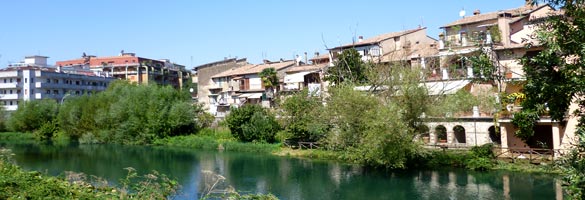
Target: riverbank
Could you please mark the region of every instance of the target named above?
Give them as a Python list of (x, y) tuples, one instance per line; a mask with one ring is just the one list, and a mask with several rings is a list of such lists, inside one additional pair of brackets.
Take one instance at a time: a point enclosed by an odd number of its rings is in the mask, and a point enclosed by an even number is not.
[[(206, 129), (197, 135), (179, 136), (156, 140), (153, 144), (161, 146), (167, 146), (206, 150), (215, 150), (239, 152), (264, 153), (268, 153), (279, 156), (292, 157), (316, 160), (324, 160), (341, 162), (351, 164), (360, 164), (344, 153), (340, 152), (316, 149), (293, 149), (286, 147), (279, 143), (274, 144), (258, 143), (245, 143), (237, 141), (230, 133), (228, 129)], [(544, 164), (536, 165), (524, 160), (518, 160), (511, 162), (495, 159), (478, 159), (471, 151), (463, 150), (440, 150), (424, 149), (418, 158), (413, 159), (408, 165), (409, 168), (426, 169), (449, 168), (461, 168), (473, 170), (501, 170), (531, 173), (539, 173), (558, 174), (562, 173), (559, 167), (552, 164)]]
[[(178, 186), (176, 182), (165, 177), (167, 176), (156, 174), (151, 174), (140, 176), (129, 170), (128, 176), (126, 177), (127, 183), (123, 183), (121, 187), (111, 187), (105, 180), (91, 176), (91, 180), (84, 174), (71, 172), (67, 172), (64, 177), (57, 177), (51, 176), (35, 171), (26, 171), (11, 162), (11, 150), (0, 148), (0, 199), (133, 199), (164, 199), (175, 193)], [(141, 192), (129, 193), (129, 188), (137, 189)], [(133, 181), (137, 178), (141, 180)]]
[[(245, 143), (237, 141), (231, 134), (227, 128), (219, 128), (217, 129), (204, 129), (197, 134), (191, 135), (170, 137), (153, 141), (153, 145), (158, 146), (164, 146), (203, 150), (239, 152), (260, 153), (267, 153), (279, 156), (292, 157), (315, 160), (323, 160), (341, 162), (351, 164), (359, 164), (341, 152), (315, 149), (293, 149), (283, 146), (279, 143), (274, 144), (260, 143)], [(413, 168), (427, 169), (450, 168), (470, 168), (468, 164), (474, 157), (470, 151), (454, 150), (432, 150), (428, 149), (421, 153), (422, 156), (410, 162), (408, 167)], [(545, 164), (536, 165), (524, 160), (516, 160), (514, 163), (501, 160), (493, 160), (487, 163), (487, 168), (482, 170), (502, 170), (518, 172), (559, 174), (562, 173), (559, 167), (552, 164), (545, 165)], [(6, 132), (0, 134), (0, 141), (23, 142), (34, 142), (34, 135), (30, 133), (24, 133)]]

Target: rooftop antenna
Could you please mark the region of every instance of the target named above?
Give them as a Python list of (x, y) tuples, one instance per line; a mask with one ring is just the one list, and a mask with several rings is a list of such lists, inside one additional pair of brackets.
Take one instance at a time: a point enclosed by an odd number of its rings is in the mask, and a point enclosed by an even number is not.
[(466, 13), (464, 9), (464, 7), (461, 8), (463, 9), (459, 12), (459, 16), (462, 18), (464, 18)]
[(420, 27), (424, 27), (424, 18), (425, 17), (421, 16), (420, 17), (421, 22)]

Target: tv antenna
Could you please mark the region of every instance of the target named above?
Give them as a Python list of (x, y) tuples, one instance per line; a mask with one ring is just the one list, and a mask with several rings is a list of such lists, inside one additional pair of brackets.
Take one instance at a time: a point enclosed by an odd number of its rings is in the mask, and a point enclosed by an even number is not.
[(460, 12), (459, 11), (459, 15), (461, 18), (465, 17), (466, 11), (465, 13), (464, 6)]

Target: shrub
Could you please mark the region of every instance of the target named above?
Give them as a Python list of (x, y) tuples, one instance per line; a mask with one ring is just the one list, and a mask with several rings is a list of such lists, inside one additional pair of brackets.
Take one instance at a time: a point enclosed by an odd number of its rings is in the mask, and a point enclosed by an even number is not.
[(274, 116), (265, 109), (258, 105), (245, 105), (245, 106), (238, 108), (232, 110), (225, 120), (233, 136), (239, 140), (245, 142), (251, 142), (255, 141), (262, 142), (274, 142), (274, 134), (279, 131), (280, 127), (277, 122)]
[(307, 90), (303, 90), (303, 91), (286, 98), (281, 105), (283, 111), (281, 120), (284, 130), (289, 134), (281, 134), (281, 136), (286, 136), (286, 138), (280, 138), (281, 140), (288, 139), (293, 139), (301, 141), (310, 141), (312, 142), (317, 141), (323, 137), (329, 129), (328, 124), (323, 116), (324, 107), (318, 97), (309, 96)]
[(48, 121), (50, 122), (45, 122), (39, 129), (34, 132), (35, 138), (39, 140), (48, 140), (52, 139), (54, 135), (58, 132), (58, 127), (55, 121)]
[(484, 157), (474, 157), (474, 158), (467, 160), (467, 162), (465, 164), (467, 169), (475, 170), (480, 171), (484, 171), (488, 170), (492, 168), (494, 164), (492, 159)]
[(49, 99), (26, 101), (20, 103), (18, 109), (12, 113), (7, 122), (8, 129), (12, 131), (21, 132), (32, 132), (40, 128), (44, 124), (51, 121), (56, 117), (58, 112), (59, 106), (56, 101)]
[(472, 152), (474, 156), (482, 158), (492, 159), (495, 158), (495, 155), (492, 149), (493, 149), (493, 144), (490, 143), (479, 146), (475, 146), (471, 148), (471, 152)]

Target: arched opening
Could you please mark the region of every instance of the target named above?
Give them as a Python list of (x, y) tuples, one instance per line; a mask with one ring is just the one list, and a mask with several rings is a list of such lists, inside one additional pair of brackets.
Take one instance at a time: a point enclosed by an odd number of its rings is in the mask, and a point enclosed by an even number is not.
[(430, 138), (429, 129), (427, 125), (421, 124), (421, 125), (417, 127), (417, 130), (419, 134), (420, 132), (420, 136), (422, 140), (425, 144), (428, 144), (430, 142)]
[(490, 126), (488, 129), (489, 136), (491, 141), (496, 144), (500, 145), (501, 144), (501, 140), (500, 127)]
[(447, 141), (447, 129), (442, 125), (438, 125), (435, 129), (435, 133), (437, 137), (439, 143), (446, 143)]
[(453, 128), (455, 138), (457, 143), (466, 143), (466, 141), (465, 128), (459, 125), (458, 125)]

